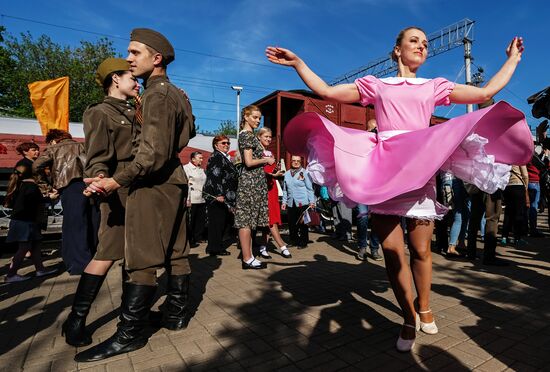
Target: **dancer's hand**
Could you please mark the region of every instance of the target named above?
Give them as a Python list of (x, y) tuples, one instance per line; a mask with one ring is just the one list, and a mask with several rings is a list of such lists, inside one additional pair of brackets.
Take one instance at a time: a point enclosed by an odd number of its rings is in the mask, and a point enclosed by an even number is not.
[(506, 55), (510, 58), (516, 57), (520, 62), (522, 54), (524, 50), (523, 38), (521, 37), (514, 37), (514, 38), (509, 45), (506, 50)]
[(281, 210), (283, 210), (283, 211), (287, 209), (287, 205), (286, 204), (282, 204), (281, 206)]
[(278, 47), (274, 47), (268, 46), (265, 52), (267, 57), (270, 62), (277, 64), (294, 67), (300, 63), (301, 59), (295, 54), (291, 51), (287, 49)]

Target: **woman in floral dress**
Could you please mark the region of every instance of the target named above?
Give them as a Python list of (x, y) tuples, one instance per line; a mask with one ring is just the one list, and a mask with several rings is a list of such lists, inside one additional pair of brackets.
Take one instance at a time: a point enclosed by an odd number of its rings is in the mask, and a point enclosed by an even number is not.
[(242, 171), (238, 182), (236, 212), (235, 217), (235, 225), (239, 230), (239, 238), (242, 251), (242, 269), (262, 269), (266, 267), (265, 263), (258, 260), (252, 255), (252, 230), (268, 226), (267, 184), (263, 168), (266, 163), (272, 165), (275, 161), (273, 157), (264, 157), (262, 145), (254, 134), (254, 130), (260, 125), (261, 113), (258, 107), (251, 105), (244, 108), (241, 115), (240, 132), (238, 137), (239, 149), (242, 160)]

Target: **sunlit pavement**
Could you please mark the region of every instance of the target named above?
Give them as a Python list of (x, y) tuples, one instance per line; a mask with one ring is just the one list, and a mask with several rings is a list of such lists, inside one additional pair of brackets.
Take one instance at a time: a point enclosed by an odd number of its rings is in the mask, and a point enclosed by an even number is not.
[[(410, 370), (471, 370), (490, 371), (511, 370), (526, 371), (547, 369), (550, 358), (550, 232), (543, 228), (546, 238), (527, 238), (528, 245), (520, 248), (498, 246), (497, 253), (511, 263), (505, 267), (483, 266), (479, 260), (472, 262), (462, 259), (449, 260), (439, 254), (433, 253), (433, 281), (431, 305), (439, 330), (437, 335), (417, 334), (417, 341), (412, 353), (402, 354), (394, 350), (402, 319), (387, 279), (383, 261), (356, 261), (356, 242), (345, 243), (332, 241), (328, 235), (310, 234), (313, 243), (304, 249), (291, 248), (293, 259), (285, 259), (273, 251), (267, 270), (242, 271), (236, 245), (230, 247), (231, 256), (216, 258), (204, 254), (205, 244), (191, 250), (191, 261), (193, 272), (191, 289), (193, 316), (185, 331), (154, 330), (147, 346), (140, 350), (95, 363), (75, 363), (73, 358), (78, 349), (67, 345), (61, 335), (61, 325), (68, 313), (79, 278), (65, 273), (14, 284), (0, 284), (0, 371), (157, 371), (218, 370), (222, 371), (305, 370), (323, 371)], [(115, 331), (121, 294), (121, 267), (117, 263), (112, 269), (91, 310), (88, 322), (95, 343), (108, 337)], [(4, 253), (0, 260), (1, 274), (5, 276), (11, 255)], [(62, 265), (58, 255), (44, 257), (46, 266)], [(20, 273), (34, 276), (34, 269), (28, 260)], [(161, 274), (158, 300), (155, 307), (162, 303), (164, 278)], [(43, 247), (50, 252), (59, 246), (59, 242), (50, 242)], [(540, 218), (540, 225), (547, 225), (546, 214)]]

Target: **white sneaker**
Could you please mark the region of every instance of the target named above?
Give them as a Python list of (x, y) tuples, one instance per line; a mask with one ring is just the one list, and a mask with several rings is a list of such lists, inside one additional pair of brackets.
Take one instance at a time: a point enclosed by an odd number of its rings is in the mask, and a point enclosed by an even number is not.
[(25, 281), (31, 279), (31, 277), (25, 276), (21, 276), (17, 274), (12, 275), (14, 276), (6, 276), (5, 279), (5, 283), (12, 283)]

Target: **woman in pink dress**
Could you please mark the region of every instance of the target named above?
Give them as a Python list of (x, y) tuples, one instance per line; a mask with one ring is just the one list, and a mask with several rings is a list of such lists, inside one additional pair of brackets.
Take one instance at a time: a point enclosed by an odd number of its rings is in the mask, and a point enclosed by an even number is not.
[[(374, 217), (374, 228), (382, 243), (389, 280), (403, 312), (404, 322), (396, 346), (399, 351), (408, 352), (414, 346), (417, 329), (433, 335), (438, 332), (429, 303), (432, 273), (432, 261), (430, 247), (434, 226), (433, 219), (440, 219), (447, 210), (436, 201), (434, 176), (440, 169), (449, 170), (458, 177), (491, 193), (506, 186), (510, 167), (506, 164), (524, 164), (530, 159), (532, 151), (532, 138), (523, 114), (504, 102), (448, 121), (440, 125), (429, 127), (430, 119), (436, 105), (479, 103), (489, 100), (507, 84), (514, 72), (523, 52), (523, 40), (515, 37), (506, 49), (507, 59), (503, 66), (483, 88), (452, 83), (442, 78), (428, 79), (416, 78), (417, 70), (426, 61), (428, 44), (425, 33), (417, 27), (409, 27), (399, 33), (391, 56), (398, 65), (397, 77), (382, 79), (369, 76), (358, 79), (352, 84), (329, 86), (310, 69), (299, 57), (289, 50), (277, 47), (267, 47), (266, 54), (270, 62), (293, 67), (308, 87), (325, 99), (343, 103), (359, 102), (364, 105), (374, 104), (379, 134), (339, 127), (315, 113), (304, 113), (293, 119), (286, 127), (283, 139), (288, 152), (308, 157), (308, 169), (315, 182), (327, 186), (332, 198), (352, 205), (356, 203), (367, 204)], [(402, 217), (406, 217), (410, 252), (410, 268), (407, 263), (403, 233), (400, 222)], [(411, 274), (417, 291), (418, 309), (414, 305)]]

